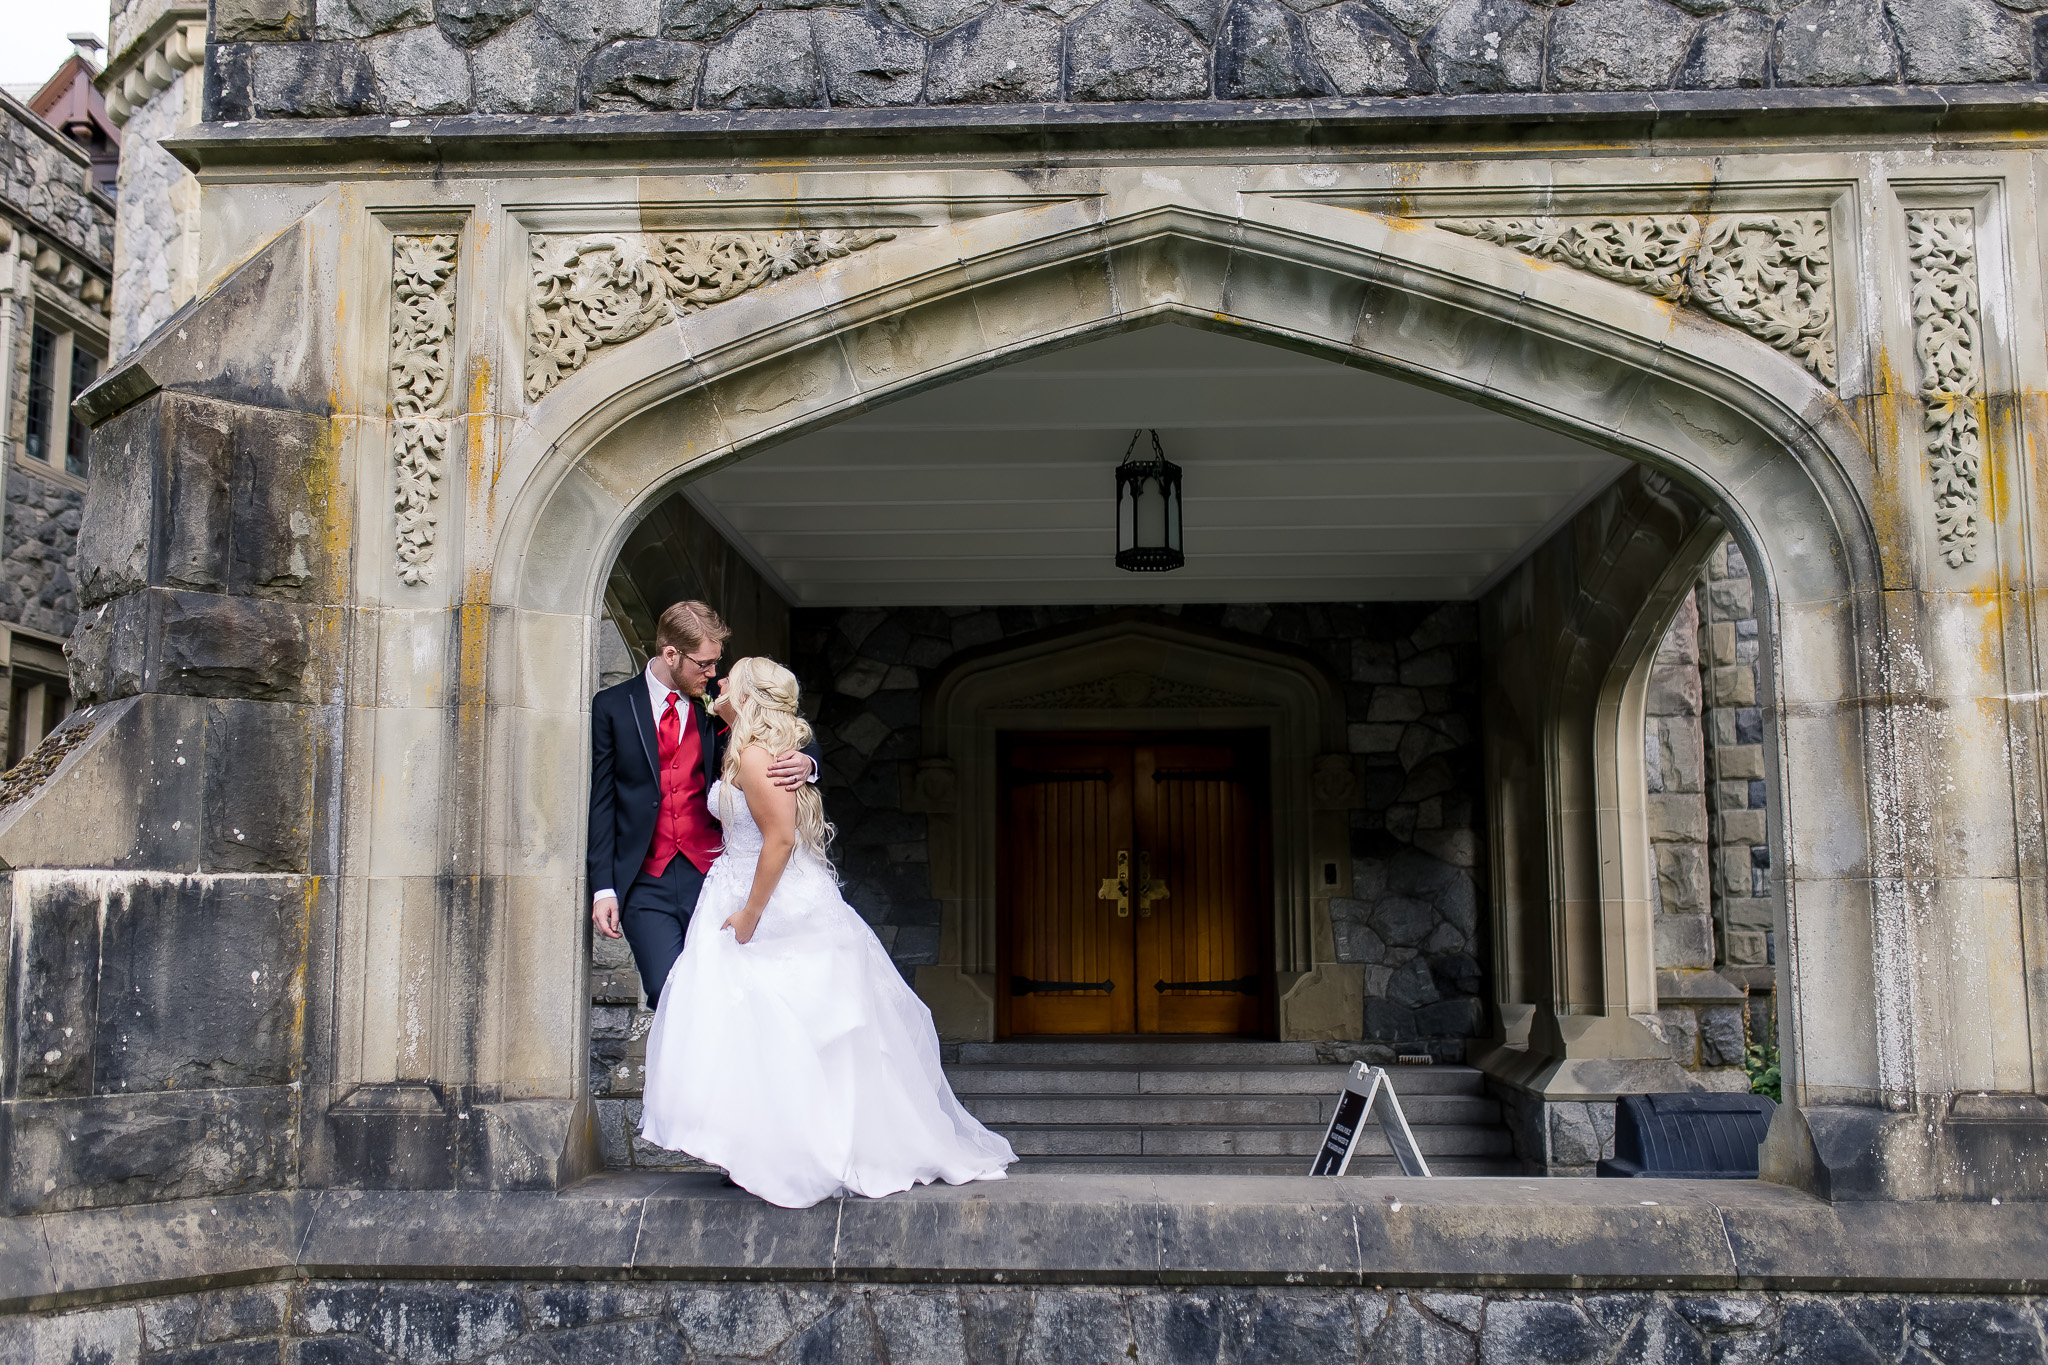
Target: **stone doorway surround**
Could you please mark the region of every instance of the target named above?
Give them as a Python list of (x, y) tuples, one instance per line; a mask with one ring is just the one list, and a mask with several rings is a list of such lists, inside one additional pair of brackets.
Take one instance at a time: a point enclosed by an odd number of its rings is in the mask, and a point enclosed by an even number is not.
[[(821, 155), (802, 167), (624, 163), (600, 141), (556, 147), (578, 173), (527, 174), (457, 127), (432, 128), (436, 173), (408, 179), (348, 167), (365, 148), (331, 133), (204, 129), (183, 144), (206, 184), (207, 295), (94, 390), (94, 500), (80, 539), (87, 611), (72, 647), (85, 715), (0, 826), (18, 931), (63, 942), (73, 924), (127, 926), (131, 891), (163, 902), (140, 925), (265, 923), (277, 972), (252, 980), (243, 952), (195, 953), (185, 972), (275, 999), (264, 1066), (205, 1073), (213, 1085), (99, 1090), (76, 1062), (97, 1025), (61, 1000), (81, 1030), (11, 1110), (18, 1212), (273, 1186), (559, 1187), (597, 1164), (584, 1082), (583, 739), (605, 573), (638, 517), (693, 475), (864, 407), (1086, 337), (1169, 320), (1227, 329), (1436, 387), (1630, 456), (1693, 488), (1736, 536), (1762, 590), (1756, 611), (1771, 678), (1763, 744), (1782, 802), (1769, 834), (1786, 889), (1779, 934), (1788, 1095), (1767, 1149), (1771, 1174), (1838, 1199), (2041, 1193), (2040, 1172), (1999, 1154), (2038, 1149), (2048, 1039), (2038, 854), (2036, 551), (2016, 511), (2035, 499), (2023, 395), (2048, 388), (2032, 273), (2009, 265), (2039, 251), (2032, 155), (1987, 142), (1928, 161), (1922, 139), (1818, 153), (1803, 145), (1643, 143), (1634, 157), (1308, 148), (1233, 165), (1172, 148), (1070, 150), (1065, 161), (859, 169)], [(147, 1178), (76, 1167), (54, 1124), (138, 1123), (232, 1090), (238, 1166)], [(775, 236), (772, 268), (704, 299), (629, 265), (679, 235)], [(1762, 233), (1800, 260), (1800, 325), (1779, 329), (1701, 253), (1721, 229)], [(598, 237), (623, 243), (618, 290), (587, 337), (561, 315), (559, 243)], [(129, 1056), (222, 1056), (200, 1018), (170, 1010)], [(175, 733), (216, 747), (144, 791), (127, 779)], [(1567, 1020), (1627, 1012), (1598, 969), (1553, 1001)], [(1314, 917), (1293, 901), (1284, 962), (1315, 975)], [(1614, 904), (1603, 887), (1575, 944), (1599, 954)], [(1918, 346), (1925, 312), (1968, 346)], [(1657, 269), (1616, 264), (1620, 233)], [(1911, 357), (1926, 373), (1889, 374), (1878, 357)]]
[(1201, 631), (1157, 615), (1133, 613), (1044, 638), (1004, 646), (959, 662), (925, 699), (924, 745), (904, 808), (930, 817), (933, 893), (942, 903), (940, 962), (917, 970), (916, 984), (945, 1039), (992, 1041), (996, 1028), (998, 737), (999, 732), (1266, 730), (1269, 736), (1273, 869), (1272, 902), (1281, 1040), (1355, 1039), (1363, 1022), (1364, 968), (1337, 962), (1329, 898), (1349, 893), (1351, 860), (1346, 819), (1360, 785), (1345, 745), (1344, 711), (1338, 687), (1314, 662), (1223, 634)]

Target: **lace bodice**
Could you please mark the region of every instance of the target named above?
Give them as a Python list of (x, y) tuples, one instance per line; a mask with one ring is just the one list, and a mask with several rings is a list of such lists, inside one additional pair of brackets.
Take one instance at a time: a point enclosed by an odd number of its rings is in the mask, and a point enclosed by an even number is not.
[(707, 795), (710, 812), (721, 824), (724, 840), (723, 858), (738, 857), (750, 861), (758, 857), (764, 843), (763, 836), (749, 809), (744, 794), (720, 778), (714, 782)]

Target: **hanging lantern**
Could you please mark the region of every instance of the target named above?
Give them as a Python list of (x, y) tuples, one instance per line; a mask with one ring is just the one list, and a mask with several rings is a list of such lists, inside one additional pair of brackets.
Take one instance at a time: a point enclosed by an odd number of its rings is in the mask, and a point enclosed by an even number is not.
[[(1165, 457), (1156, 430), (1135, 432), (1116, 473), (1117, 495), (1117, 567), (1133, 572), (1168, 571), (1185, 566), (1182, 538), (1181, 469)], [(1153, 459), (1132, 459), (1139, 437), (1150, 434)]]

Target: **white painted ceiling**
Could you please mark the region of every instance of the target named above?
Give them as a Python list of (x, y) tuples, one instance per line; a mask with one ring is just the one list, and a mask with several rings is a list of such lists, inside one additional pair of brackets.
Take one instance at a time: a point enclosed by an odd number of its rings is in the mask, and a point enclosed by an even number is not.
[[(799, 606), (1436, 600), (1472, 597), (1626, 467), (1624, 461), (1571, 439), (1415, 386), (1233, 336), (1168, 324), (1099, 340), (954, 383), (794, 440), (697, 481), (688, 493)], [(1130, 573), (1114, 567), (1114, 468), (1136, 428), (1157, 427), (1167, 455), (1184, 469), (1186, 568), (1166, 573)]]

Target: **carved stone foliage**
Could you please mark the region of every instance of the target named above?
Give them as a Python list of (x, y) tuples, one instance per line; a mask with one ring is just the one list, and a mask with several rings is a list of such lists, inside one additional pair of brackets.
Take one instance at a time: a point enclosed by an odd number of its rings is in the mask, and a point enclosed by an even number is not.
[(1438, 220), (1440, 228), (1513, 248), (1532, 256), (1561, 262), (1700, 310), (1742, 329), (1800, 360), (1815, 376), (1832, 385), (1836, 379), (1829, 231), (1824, 213), (1736, 214), (1703, 219), (1693, 215), (1642, 215), (1615, 218)]
[(1907, 218), (1915, 349), (1919, 364), (1927, 450), (1940, 553), (1952, 569), (1976, 558), (1981, 502), (1982, 439), (1978, 409), (1983, 387), (1980, 306), (1974, 259), (1973, 213), (1968, 210), (1908, 211)]
[(668, 234), (534, 235), (525, 394), (533, 402), (585, 363), (591, 349), (633, 339), (673, 316), (702, 310), (752, 289), (894, 238), (887, 230), (809, 230), (772, 232), (707, 232)]
[(395, 545), (401, 581), (412, 587), (429, 581), (437, 521), (434, 507), (451, 425), (448, 406), (453, 331), (457, 236), (451, 234), (394, 237), (390, 372), (391, 450), (395, 468)]
[(1258, 699), (1129, 670), (1110, 677), (1054, 689), (1009, 703), (1006, 709), (1061, 709), (1234, 708), (1262, 706)]

